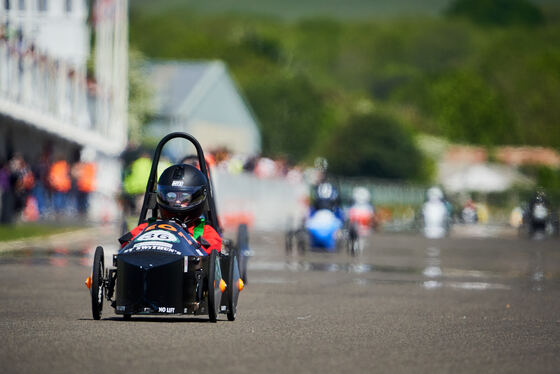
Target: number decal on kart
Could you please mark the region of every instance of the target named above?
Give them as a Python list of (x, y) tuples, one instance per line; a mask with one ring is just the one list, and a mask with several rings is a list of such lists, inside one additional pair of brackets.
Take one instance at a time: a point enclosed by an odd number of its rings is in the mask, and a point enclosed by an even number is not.
[(179, 241), (178, 237), (171, 233), (167, 231), (163, 230), (155, 230), (147, 232), (146, 232), (138, 237), (135, 241), (146, 241), (151, 240), (164, 241), (169, 242), (178, 243)]
[(153, 224), (145, 229), (146, 232), (153, 229), (157, 228), (175, 232), (177, 231), (177, 229), (171, 225), (167, 224)]
[(159, 224), (157, 227), (161, 229), (164, 229), (170, 231), (176, 232), (177, 230), (176, 228), (171, 225), (167, 224)]

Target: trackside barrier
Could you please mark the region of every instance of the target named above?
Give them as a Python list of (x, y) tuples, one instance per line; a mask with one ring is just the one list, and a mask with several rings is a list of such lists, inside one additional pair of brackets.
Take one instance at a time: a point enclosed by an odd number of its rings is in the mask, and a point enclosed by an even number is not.
[(352, 190), (356, 187), (364, 187), (368, 189), (371, 195), (372, 203), (377, 206), (390, 205), (407, 205), (416, 207), (421, 206), (425, 199), (426, 186), (395, 182), (389, 182), (380, 180), (361, 178), (346, 178), (337, 181), (341, 191), (342, 196), (348, 199), (352, 197)]
[(303, 182), (291, 182), (284, 179), (260, 179), (251, 174), (240, 174), (232, 175), (225, 171), (215, 170), (213, 172), (218, 210), (222, 223), (226, 229), (235, 227), (238, 223), (247, 223), (257, 230), (285, 230), (288, 224), (301, 219), (307, 211), (306, 200), (309, 187)]
[[(246, 223), (254, 228), (264, 230), (283, 230), (296, 227), (308, 212), (307, 200), (310, 187), (306, 182), (299, 182), (295, 183), (284, 179), (277, 178), (271, 179), (261, 179), (251, 174), (232, 174), (222, 170), (213, 170), (213, 178), (215, 185), (217, 206), (222, 225), (227, 229), (235, 228), (240, 223)], [(370, 191), (373, 203), (378, 209), (383, 226), (387, 229), (408, 227), (414, 224), (415, 212), (423, 203), (425, 195), (426, 186), (378, 180), (351, 178), (340, 178), (335, 183), (339, 186), (344, 205), (351, 204), (352, 189), (359, 186), (366, 188)], [(387, 206), (400, 208), (388, 213)], [(389, 215), (383, 218), (384, 213)]]

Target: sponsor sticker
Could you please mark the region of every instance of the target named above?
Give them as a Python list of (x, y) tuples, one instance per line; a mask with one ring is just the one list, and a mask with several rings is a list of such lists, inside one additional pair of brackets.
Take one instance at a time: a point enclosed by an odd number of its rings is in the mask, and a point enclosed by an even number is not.
[(182, 180), (175, 180), (173, 181), (172, 182), (172, 186), (182, 186), (184, 185), (184, 181)]
[(159, 313), (175, 313), (175, 308), (173, 307), (159, 307), (158, 310)]
[(147, 245), (143, 243), (137, 243), (131, 248), (126, 249), (123, 253), (137, 252), (148, 251), (161, 251), (179, 255), (181, 254), (181, 252), (174, 249), (173, 248), (162, 245), (154, 244)]

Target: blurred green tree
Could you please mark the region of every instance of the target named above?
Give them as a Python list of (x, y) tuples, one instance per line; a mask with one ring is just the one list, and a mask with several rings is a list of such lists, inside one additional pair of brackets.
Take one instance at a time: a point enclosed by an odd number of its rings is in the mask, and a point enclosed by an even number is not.
[(320, 92), (313, 86), (308, 78), (302, 75), (292, 75), (279, 74), (274, 76), (263, 76), (247, 85), (245, 91), (249, 100), (252, 104), (259, 120), (262, 133), (262, 150), (265, 155), (285, 157), (293, 161), (300, 161), (308, 155), (310, 150), (314, 145), (318, 134), (325, 121), (326, 111)]
[(265, 58), (273, 62), (280, 62), (282, 58), (282, 49), (278, 40), (274, 38), (268, 37), (253, 30), (244, 33), (241, 39), (242, 47), (246, 49), (254, 54)]
[(481, 77), (497, 91), (504, 100), (510, 114), (515, 120), (513, 132), (517, 134), (517, 143), (547, 146), (560, 148), (560, 106), (556, 104), (560, 101), (560, 33), (558, 27), (546, 27), (532, 32), (528, 32), (521, 29), (510, 31), (491, 41), (486, 49), (479, 56), (476, 63)]
[(339, 127), (325, 147), (325, 154), (329, 162), (329, 170), (336, 174), (346, 176), (367, 176), (380, 178), (395, 179), (423, 180), (427, 177), (424, 173), (425, 168), (423, 166), (424, 158), (416, 146), (412, 133), (399, 120), (388, 114), (379, 111), (353, 115), (344, 126)]
[(440, 76), (428, 84), (425, 104), (430, 115), (434, 117), (439, 128), (439, 132), (450, 139), (455, 141), (488, 145), (496, 144), (507, 144), (517, 141), (513, 119), (510, 115), (507, 107), (497, 92), (475, 73), (468, 71), (459, 71)]
[[(532, 11), (525, 12), (526, 6), (541, 11), (525, 0), (477, 0), (467, 1), (457, 0), (449, 7), (448, 18), (423, 17), (358, 20), (317, 18), (288, 22), (252, 14), (198, 14), (187, 8), (154, 5), (150, 11), (140, 11), (131, 3), (130, 43), (152, 58), (191, 59), (221, 59), (225, 61), (258, 117), (261, 126), (264, 153), (273, 156), (288, 156), (293, 161), (312, 160), (339, 130), (345, 131), (356, 104), (364, 97), (375, 99), (376, 108), (395, 109), (415, 130), (446, 137), (454, 141), (480, 143), (485, 145), (519, 143), (560, 147), (560, 50), (560, 25), (546, 8), (547, 23), (541, 27), (524, 27), (539, 22), (527, 21)], [(480, 24), (511, 25), (516, 27), (481, 27)], [(458, 23), (456, 17), (474, 20)], [(478, 13), (485, 15), (478, 21)]]
[(455, 0), (446, 11), (447, 15), (452, 16), (464, 17), (478, 24), (485, 25), (505, 26), (516, 25), (520, 25), (533, 26), (542, 24), (544, 21), (544, 16), (541, 10), (536, 6), (527, 0)]

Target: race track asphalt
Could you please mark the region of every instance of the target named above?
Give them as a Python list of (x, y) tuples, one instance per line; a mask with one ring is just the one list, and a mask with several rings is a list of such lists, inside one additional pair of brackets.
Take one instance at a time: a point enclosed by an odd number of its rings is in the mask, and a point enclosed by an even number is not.
[(102, 321), (92, 321), (89, 294), (83, 283), (90, 270), (92, 252), (96, 242), (104, 243), (107, 251), (115, 250), (112, 232), (88, 241), (81, 240), (65, 246), (31, 248), (4, 253), (0, 257), (0, 373), (173, 373), (177, 372), (198, 373), (461, 373), (495, 372), (500, 373), (557, 373), (560, 369), (560, 241), (556, 239), (541, 240), (455, 237), (439, 240), (427, 240), (418, 235), (376, 234), (369, 237), (363, 255), (354, 259), (344, 254), (309, 253), (286, 256), (281, 233), (252, 232), (251, 239), (254, 256), (250, 259), (249, 283), (240, 296), (237, 320), (229, 323), (223, 314), (215, 325), (203, 317), (135, 317), (130, 321), (124, 321), (105, 305)]

